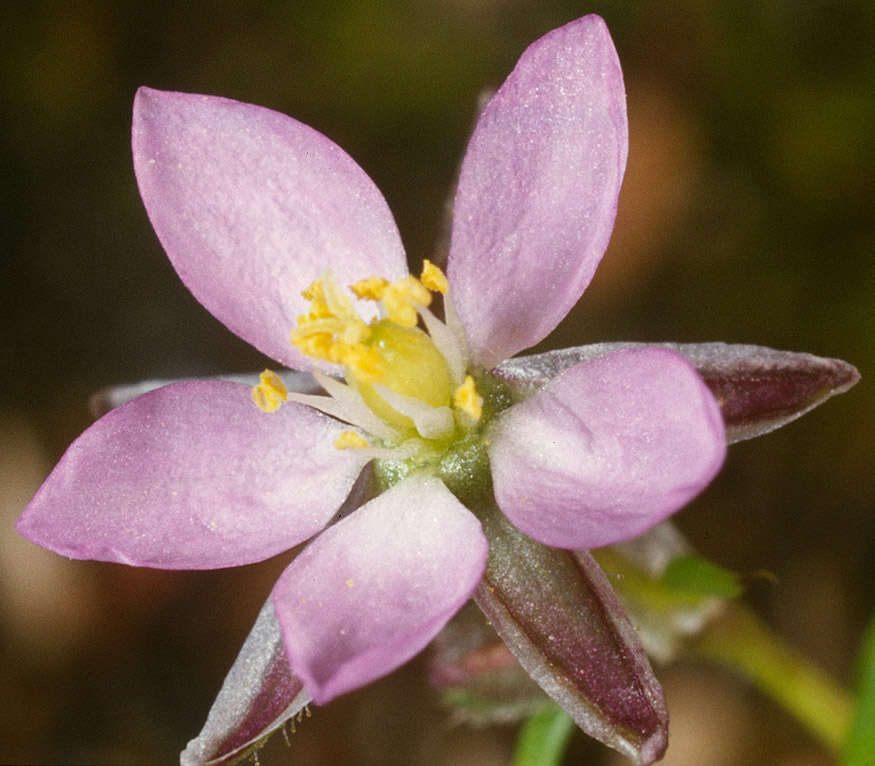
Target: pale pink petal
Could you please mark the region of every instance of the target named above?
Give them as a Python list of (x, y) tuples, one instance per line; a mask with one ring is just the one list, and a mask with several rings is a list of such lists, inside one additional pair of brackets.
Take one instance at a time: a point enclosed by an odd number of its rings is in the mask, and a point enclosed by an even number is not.
[(532, 44), (482, 113), (468, 147), (461, 170), (456, 198), (448, 275), (457, 309), (468, 334), (475, 361), (487, 368), (544, 338), (574, 305), (590, 281), (610, 239), (627, 153), (627, 128), (624, 85), (617, 55), (603, 19), (588, 15), (551, 32)]
[(400, 278), (408, 271), (399, 234), (385, 200), (368, 176), (341, 148), (313, 129), (273, 110), (216, 97), (140, 89), (135, 99), (132, 138), (135, 171), (140, 191), (155, 231), (182, 280), (202, 304), (236, 334), (285, 365), (308, 370), (312, 365), (289, 344), (289, 333), (307, 304), (299, 292), (327, 270), (333, 270), (343, 286), (375, 274), (389, 278)]
[(301, 405), (287, 404), (274, 413), (264, 413), (253, 404), (248, 386), (224, 381), (189, 381), (154, 390), (108, 413), (87, 430), (69, 448), (18, 521), (18, 531), (33, 542), (65, 556), (171, 569), (205, 569), (245, 564), (265, 559), (310, 538), (330, 520), (349, 492), (366, 459), (352, 450), (338, 451), (332, 444), (345, 425)]
[(690, 363), (674, 352), (654, 347), (621, 351), (570, 367), (530, 398), (504, 412), (491, 434), (490, 456), (496, 501), (511, 521), (526, 534), (549, 546), (577, 549), (599, 547), (636, 536), (680, 508), (706, 486), (721, 465), (726, 449), (723, 423), (716, 401)]
[(305, 688), (319, 704), (364, 685), (392, 671), (421, 650), (467, 600), (481, 578), (488, 548), (478, 520), (435, 478), (416, 477), (402, 481), (320, 535), (294, 560), (277, 582), (273, 594), (276, 616), (281, 625), (291, 670), (304, 681)]

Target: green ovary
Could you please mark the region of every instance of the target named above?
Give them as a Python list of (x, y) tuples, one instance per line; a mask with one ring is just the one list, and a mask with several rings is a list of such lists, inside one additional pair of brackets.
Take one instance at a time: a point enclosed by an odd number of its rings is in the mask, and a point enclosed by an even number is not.
[(427, 334), (417, 328), (404, 327), (384, 318), (371, 326), (371, 333), (366, 343), (378, 353), (384, 365), (377, 380), (365, 381), (348, 374), (349, 382), (356, 387), (368, 407), (386, 423), (403, 431), (414, 431), (413, 421), (393, 408), (376, 392), (374, 385), (381, 385), (403, 396), (414, 397), (433, 407), (450, 406), (454, 386), (446, 361)]

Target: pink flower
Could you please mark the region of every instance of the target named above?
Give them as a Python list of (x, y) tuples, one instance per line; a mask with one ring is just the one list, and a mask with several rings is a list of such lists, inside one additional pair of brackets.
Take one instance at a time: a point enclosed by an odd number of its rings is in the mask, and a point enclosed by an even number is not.
[[(282, 574), (271, 596), (291, 667), (315, 701), (323, 703), (392, 671), (424, 647), (472, 594), (483, 573), (488, 547), (479, 520), (464, 503), (490, 493), (516, 528), (545, 545), (580, 550), (635, 537), (684, 505), (713, 478), (725, 455), (724, 427), (715, 399), (688, 361), (666, 348), (629, 348), (570, 366), (526, 400), (511, 402), (496, 365), (543, 339), (574, 305), (592, 278), (612, 230), (627, 153), (625, 94), (617, 55), (602, 19), (589, 15), (553, 31), (531, 45), (480, 117), (464, 158), (458, 187), (445, 291), (438, 271), (410, 280), (398, 231), (382, 195), (355, 162), (328, 138), (288, 117), (263, 108), (214, 97), (139, 89), (134, 106), (133, 149), (137, 180), (151, 221), (177, 272), (198, 300), (231, 330), (285, 366), (309, 372), (321, 358), (349, 384), (319, 375), (331, 398), (286, 394), (277, 378), (268, 374), (252, 400), (249, 387), (225, 381), (188, 381), (157, 389), (107, 414), (74, 442), (21, 517), (17, 529), (32, 541), (66, 556), (172, 569), (202, 569), (246, 564), (270, 557), (319, 534)], [(382, 492), (346, 518), (330, 524), (366, 463), (373, 461)], [(344, 290), (377, 275), (381, 316)], [(446, 325), (427, 310), (424, 286), (444, 294)], [(429, 336), (403, 318), (410, 310), (427, 325)], [(417, 351), (401, 345), (415, 335)]]

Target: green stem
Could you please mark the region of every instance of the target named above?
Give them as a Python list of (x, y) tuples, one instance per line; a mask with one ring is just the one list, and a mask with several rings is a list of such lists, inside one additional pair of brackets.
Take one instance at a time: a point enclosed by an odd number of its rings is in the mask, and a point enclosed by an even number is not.
[(853, 704), (849, 694), (803, 656), (788, 646), (760, 622), (754, 614), (740, 604), (729, 604), (724, 614), (714, 620), (705, 631), (688, 645), (687, 649), (694, 655), (726, 665), (740, 672), (793, 715), (836, 754), (841, 752), (853, 715)]
[(857, 708), (851, 730), (845, 745), (843, 766), (871, 766), (875, 749), (875, 617), (868, 626), (863, 642), (859, 660), (859, 692)]
[(513, 766), (556, 766), (560, 763), (574, 726), (572, 719), (559, 706), (549, 705), (526, 721), (519, 733), (514, 754)]

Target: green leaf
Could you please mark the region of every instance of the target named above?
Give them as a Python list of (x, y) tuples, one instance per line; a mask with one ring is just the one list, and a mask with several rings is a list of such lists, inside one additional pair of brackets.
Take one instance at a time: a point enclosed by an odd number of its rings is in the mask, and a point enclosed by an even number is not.
[(875, 761), (875, 712), (875, 618), (870, 623), (864, 638), (860, 656), (859, 667), (858, 699), (856, 709), (845, 745), (842, 766), (871, 766)]
[(672, 560), (663, 574), (661, 580), (667, 587), (678, 592), (726, 598), (737, 598), (743, 591), (738, 575), (698, 556), (689, 555), (678, 557)]
[(559, 766), (570, 736), (574, 728), (574, 722), (562, 709), (555, 705), (549, 705), (531, 717), (522, 727), (518, 738), (514, 755), (513, 766)]

